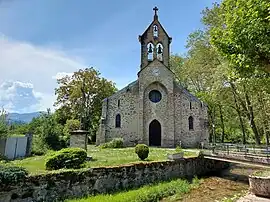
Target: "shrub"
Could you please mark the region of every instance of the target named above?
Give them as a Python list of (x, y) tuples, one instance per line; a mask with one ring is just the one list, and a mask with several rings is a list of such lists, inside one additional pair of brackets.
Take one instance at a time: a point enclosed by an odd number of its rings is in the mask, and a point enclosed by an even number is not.
[(143, 144), (138, 144), (137, 146), (136, 144), (135, 151), (135, 152), (141, 160), (143, 160), (147, 158), (149, 153), (149, 147), (147, 145)]
[(13, 166), (2, 166), (1, 164), (0, 169), (0, 184), (10, 184), (19, 182), (23, 179), (28, 175), (28, 173), (24, 168)]
[(183, 152), (182, 148), (179, 146), (177, 146), (175, 150), (176, 154), (177, 153)]
[(6, 161), (7, 159), (4, 155), (0, 154), (0, 161)]
[(111, 141), (106, 143), (105, 143), (100, 146), (102, 148), (122, 148), (124, 147), (123, 138), (116, 138)]
[(47, 170), (55, 170), (65, 168), (69, 168), (69, 169), (73, 168), (74, 169), (81, 168), (86, 161), (87, 157), (87, 154), (85, 150), (80, 148), (66, 148), (55, 152), (53, 152), (47, 156), (45, 163), (45, 166)]
[(48, 149), (46, 145), (44, 145), (44, 143), (41, 139), (41, 138), (35, 135), (33, 136), (32, 145), (32, 149), (31, 154), (34, 155), (40, 156), (46, 154), (46, 153)]

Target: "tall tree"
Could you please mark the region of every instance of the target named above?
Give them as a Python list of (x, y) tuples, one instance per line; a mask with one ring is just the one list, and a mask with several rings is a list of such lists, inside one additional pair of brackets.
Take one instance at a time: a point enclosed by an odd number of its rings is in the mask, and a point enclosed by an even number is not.
[(265, 74), (269, 76), (270, 72), (270, 0), (223, 0), (220, 5), (215, 3), (212, 9), (206, 8), (203, 12), (204, 16), (203, 21), (210, 33), (211, 38), (211, 42), (217, 49), (217, 50), (229, 60), (231, 66), (236, 69), (238, 73), (240, 73), (241, 77), (250, 77), (254, 75), (258, 75)]
[(101, 114), (102, 100), (107, 97), (113, 94), (116, 90), (114, 83), (105, 79), (100, 77), (100, 73), (93, 68), (87, 68), (83, 70), (81, 69), (73, 74), (72, 76), (67, 76), (58, 80), (59, 87), (55, 91), (57, 96), (57, 100), (54, 105), (61, 108), (56, 111), (63, 110), (60, 114), (64, 114), (68, 115), (67, 119), (71, 119), (71, 118), (80, 120), (82, 129), (87, 130), (95, 134)]
[(8, 129), (7, 122), (6, 117), (7, 119), (7, 113), (3, 107), (0, 111), (0, 139), (3, 138), (7, 137), (8, 133)]

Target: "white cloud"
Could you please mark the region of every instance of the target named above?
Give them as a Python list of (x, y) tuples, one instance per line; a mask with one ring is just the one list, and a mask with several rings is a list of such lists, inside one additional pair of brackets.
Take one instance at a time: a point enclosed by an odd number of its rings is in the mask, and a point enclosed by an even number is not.
[(62, 72), (58, 72), (56, 75), (52, 76), (52, 80), (53, 79), (57, 80), (65, 77), (66, 76), (71, 76), (74, 74), (72, 73)]
[(54, 90), (57, 85), (56, 79), (66, 75), (72, 74), (67, 72), (73, 72), (86, 67), (86, 66), (73, 57), (69, 56), (63, 51), (50, 48), (36, 46), (28, 43), (11, 40), (0, 34), (0, 105), (4, 105), (9, 111), (26, 112), (40, 110), (46, 110), (46, 108), (53, 108), (53, 103), (55, 100)]
[(20, 109), (20, 111), (23, 111), (28, 108), (39, 103), (41, 97), (36, 97), (34, 94), (33, 85), (29, 83), (25, 83), (17, 81), (13, 82), (14, 81), (9, 81), (2, 83), (0, 86), (0, 105), (9, 111), (17, 111), (17, 109)]
[(0, 36), (0, 83), (2, 83), (8, 79), (23, 81), (25, 83), (29, 82), (33, 84), (38, 91), (43, 92), (49, 93), (54, 89), (56, 82), (55, 80), (52, 80), (52, 76), (57, 74), (59, 72), (73, 72), (81, 68), (87, 67), (70, 56), (66, 55), (64, 51), (48, 48), (36, 46), (28, 43), (11, 40), (3, 36)]
[[(73, 49), (69, 50), (61, 50), (60, 46), (39, 46), (24, 42), (13, 40), (5, 36), (0, 34), (0, 108), (2, 104), (11, 112), (28, 112), (40, 110), (44, 111), (47, 107), (53, 109), (53, 104), (56, 98), (54, 94), (54, 90), (57, 86), (57, 79), (61, 78), (66, 75), (72, 75), (73, 72), (86, 68), (88, 65), (83, 64), (84, 62), (83, 58), (75, 54)], [(110, 77), (110, 70), (104, 69), (102, 71), (107, 73), (107, 78), (117, 82), (119, 90), (133, 80), (126, 77)], [(87, 61), (95, 61), (97, 64), (100, 58), (97, 54), (93, 59), (89, 58), (89, 54), (84, 53), (83, 56), (87, 55)]]

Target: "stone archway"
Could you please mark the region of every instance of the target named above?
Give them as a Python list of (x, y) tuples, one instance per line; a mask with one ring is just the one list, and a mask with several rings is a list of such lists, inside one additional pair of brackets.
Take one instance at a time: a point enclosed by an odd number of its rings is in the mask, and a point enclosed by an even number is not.
[(149, 125), (149, 146), (161, 146), (161, 125), (158, 120), (153, 120)]

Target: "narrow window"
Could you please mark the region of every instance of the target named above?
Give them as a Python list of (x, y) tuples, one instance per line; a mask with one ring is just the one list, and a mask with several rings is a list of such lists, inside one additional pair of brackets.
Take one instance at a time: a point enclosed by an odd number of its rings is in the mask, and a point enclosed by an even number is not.
[(150, 43), (147, 45), (147, 49), (148, 61), (153, 61), (153, 49), (154, 47), (152, 43)]
[(116, 128), (120, 128), (121, 126), (121, 118), (120, 114), (117, 114), (115, 120), (115, 126)]
[(120, 107), (120, 100), (118, 100), (118, 107)]
[(192, 102), (190, 102), (190, 111), (192, 108)]
[(154, 25), (153, 28), (153, 35), (154, 37), (158, 37), (158, 29), (157, 25)]
[(193, 130), (194, 129), (193, 124), (193, 117), (191, 115), (188, 119), (189, 125), (189, 130)]
[(157, 55), (157, 59), (161, 61), (163, 61), (163, 47), (161, 43), (158, 43), (156, 47)]

